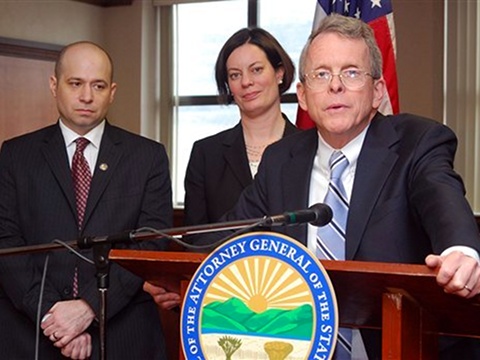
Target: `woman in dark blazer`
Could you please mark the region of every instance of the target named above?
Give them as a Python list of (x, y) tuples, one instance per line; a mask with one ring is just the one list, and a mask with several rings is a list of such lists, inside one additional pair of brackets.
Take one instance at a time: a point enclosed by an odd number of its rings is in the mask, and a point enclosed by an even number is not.
[(185, 225), (195, 225), (215, 222), (235, 204), (240, 194), (252, 181), (264, 150), (267, 146), (283, 137), (299, 131), (280, 110), (280, 95), (289, 88), (294, 78), (295, 69), (292, 61), (284, 49), (271, 34), (261, 28), (244, 28), (232, 35), (223, 46), (218, 56), (215, 67), (216, 80), (220, 102), (224, 104), (236, 103), (240, 112), (240, 121), (235, 127), (195, 142), (191, 154), (185, 178)]

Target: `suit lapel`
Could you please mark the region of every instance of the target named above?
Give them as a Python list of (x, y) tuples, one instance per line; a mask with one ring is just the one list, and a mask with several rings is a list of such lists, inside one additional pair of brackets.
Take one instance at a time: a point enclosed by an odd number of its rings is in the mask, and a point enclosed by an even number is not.
[(68, 202), (72, 212), (73, 218), (76, 219), (76, 212), (75, 197), (68, 158), (64, 139), (59, 126), (58, 123), (49, 128), (52, 130), (46, 133), (44, 144), (41, 150), (46, 162), (54, 175)]
[(243, 187), (248, 186), (252, 181), (252, 176), (249, 168), (245, 150), (245, 144), (241, 125), (239, 122), (225, 138), (222, 144), (225, 148), (224, 154), (225, 160), (235, 177), (236, 177)]
[[(285, 164), (282, 170), (282, 174), (281, 179), (283, 179), (281, 192), (284, 198), (284, 203), (282, 207), (286, 211), (293, 211), (306, 208), (308, 206), (309, 196), (310, 179), (314, 158), (317, 150), (318, 142), (318, 137), (316, 129), (308, 130), (308, 136), (299, 137), (300, 141), (293, 146), (290, 155), (290, 159)], [(289, 236), (302, 241), (306, 246), (307, 232), (308, 226), (291, 226), (286, 228), (286, 232)], [(290, 208), (285, 208), (285, 204), (289, 204)]]
[(372, 122), (368, 131), (358, 159), (352, 193), (347, 228), (347, 238), (346, 259), (349, 260), (353, 259), (357, 251), (366, 228), (367, 223), (379, 196), (389, 175), (397, 160), (398, 155), (391, 150), (392, 145), (398, 141), (398, 137), (391, 123), (379, 113)]
[(86, 209), (84, 223), (84, 228), (86, 228), (90, 217), (107, 186), (113, 176), (123, 154), (123, 147), (121, 146), (121, 140), (116, 136), (117, 134), (114, 129), (107, 122), (103, 134), (93, 178), (91, 184)]

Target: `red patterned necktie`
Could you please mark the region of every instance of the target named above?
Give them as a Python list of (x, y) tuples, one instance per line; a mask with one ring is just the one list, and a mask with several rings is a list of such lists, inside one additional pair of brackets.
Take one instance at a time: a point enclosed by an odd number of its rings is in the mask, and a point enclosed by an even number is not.
[[(85, 158), (83, 153), (86, 146), (90, 143), (88, 139), (81, 137), (75, 140), (76, 144), (76, 149), (72, 161), (72, 177), (74, 186), (76, 201), (78, 227), (81, 231), (83, 223), (86, 205), (92, 176), (89, 165)], [(73, 296), (75, 299), (78, 295), (78, 270), (76, 266), (73, 283)]]
[(83, 223), (85, 210), (92, 176), (90, 170), (88, 163), (85, 158), (83, 152), (86, 147), (90, 142), (86, 139), (81, 137), (75, 140), (76, 144), (76, 148), (72, 162), (72, 176), (76, 198), (76, 202), (78, 226), (81, 230)]

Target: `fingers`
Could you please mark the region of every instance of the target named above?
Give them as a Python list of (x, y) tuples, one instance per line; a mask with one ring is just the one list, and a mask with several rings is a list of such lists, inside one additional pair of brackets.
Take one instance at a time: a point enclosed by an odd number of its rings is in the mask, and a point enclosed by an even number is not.
[(153, 298), (155, 302), (161, 309), (166, 310), (170, 310), (180, 305), (181, 303), (181, 298), (179, 294), (174, 292), (169, 292), (166, 288), (159, 286), (151, 284), (152, 283), (144, 282), (143, 289), (150, 294)]
[(44, 324), (44, 323), (47, 324), (47, 320), (51, 317), (52, 313), (50, 312), (46, 313), (48, 314), (44, 314), (46, 315), (42, 318), (41, 323)]
[(166, 310), (170, 310), (180, 305), (181, 303), (181, 299), (179, 294), (168, 292), (162, 294), (158, 294), (153, 297), (155, 302), (161, 309)]
[(61, 349), (62, 355), (69, 358), (74, 359), (82, 360), (87, 359), (91, 356), (92, 350), (91, 338), (90, 334), (86, 333), (82, 333)]
[(62, 336), (59, 335), (58, 331), (56, 331), (53, 324), (54, 324), (54, 320), (51, 312), (49, 312), (42, 318), (41, 323), (41, 327), (43, 330), (44, 335), (49, 338), (51, 342), (56, 343), (61, 340)]
[(86, 330), (93, 320), (95, 316), (94, 312), (84, 300), (69, 300), (65, 301), (57, 302), (42, 319), (41, 325), (44, 335), (48, 337), (57, 347), (62, 347), (69, 343), (73, 339)]
[(143, 289), (144, 291), (148, 293), (153, 297), (159, 294), (162, 294), (166, 292), (166, 290), (162, 287), (154, 285), (148, 282), (144, 282)]
[(159, 307), (163, 310), (171, 310), (181, 305), (179, 301), (163, 301), (165, 302), (157, 303)]
[(447, 293), (454, 294), (462, 297), (469, 298), (476, 296), (480, 291), (480, 267), (476, 259), (458, 252), (453, 252), (442, 258), (438, 257), (434, 258), (427, 257), (426, 262), (427, 264), (438, 263), (440, 264), (436, 278), (438, 284), (443, 287), (444, 291)]
[(60, 348), (61, 348), (68, 344), (71, 340), (72, 339), (68, 336), (62, 336), (58, 331), (53, 333), (48, 336), (49, 340), (52, 342), (55, 347)]
[(55, 343), (56, 342), (60, 340), (62, 338), (55, 333), (52, 333), (49, 337), (50, 340)]
[(462, 297), (469, 298), (471, 298), (477, 295), (478, 293), (478, 291), (474, 291), (474, 287), (469, 286), (467, 282), (461, 289), (460, 289), (454, 292), (453, 293)]
[(180, 293), (180, 278), (173, 276), (160, 276), (155, 279), (154, 283), (146, 282), (144, 283), (143, 288), (146, 292), (150, 293), (153, 296), (158, 293), (169, 292)]
[(70, 341), (71, 337), (65, 337), (66, 333), (64, 328), (63, 328), (57, 324), (56, 317), (54, 312), (48, 312), (43, 318), (41, 322), (41, 327), (45, 336), (57, 347), (60, 348), (67, 344)]
[(470, 277), (469, 278), (465, 283), (461, 291), (462, 292), (461, 296), (463, 296), (467, 298), (471, 298), (477, 296), (480, 292), (480, 266), (477, 264), (472, 272)]
[(430, 268), (433, 269), (441, 266), (442, 262), (442, 258), (440, 256), (436, 255), (428, 255), (425, 260), (426, 265)]

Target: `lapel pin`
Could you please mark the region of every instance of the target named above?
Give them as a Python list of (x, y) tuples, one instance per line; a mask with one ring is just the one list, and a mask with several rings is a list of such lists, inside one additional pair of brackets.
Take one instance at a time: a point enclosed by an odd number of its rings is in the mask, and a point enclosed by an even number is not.
[(99, 169), (103, 171), (106, 171), (108, 169), (108, 165), (105, 163), (103, 163), (99, 165)]

